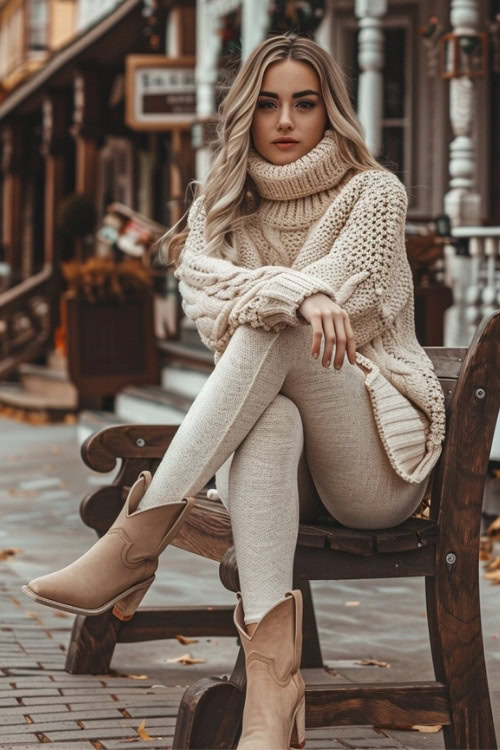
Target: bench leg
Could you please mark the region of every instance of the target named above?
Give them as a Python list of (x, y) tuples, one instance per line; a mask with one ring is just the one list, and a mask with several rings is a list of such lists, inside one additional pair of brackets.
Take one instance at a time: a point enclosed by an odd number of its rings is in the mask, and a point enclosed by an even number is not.
[(194, 749), (213, 750), (230, 750), (236, 747), (240, 736), (245, 694), (245, 662), (243, 649), (241, 647), (230, 679), (211, 677), (199, 680), (186, 689), (181, 701), (176, 724), (172, 750), (190, 750)]
[(426, 578), (426, 596), (431, 649), (436, 679), (448, 686), (450, 706), (451, 724), (442, 728), (446, 749), (475, 750), (496, 750), (497, 746), (490, 700), (483, 646), (480, 611), (477, 553), (474, 549), (468, 561), (462, 561), (461, 569), (468, 570), (466, 580), (447, 563), (442, 562), (435, 576)]
[(110, 610), (98, 616), (86, 616), (80, 615), (76, 617), (72, 630), (65, 668), (68, 673), (75, 674), (108, 674), (115, 646), (118, 640), (121, 623)]
[(303, 643), (300, 669), (315, 668), (323, 668), (324, 666), (317, 627), (310, 583), (308, 580), (295, 580), (294, 584), (294, 588), (298, 588), (302, 591), (303, 605)]

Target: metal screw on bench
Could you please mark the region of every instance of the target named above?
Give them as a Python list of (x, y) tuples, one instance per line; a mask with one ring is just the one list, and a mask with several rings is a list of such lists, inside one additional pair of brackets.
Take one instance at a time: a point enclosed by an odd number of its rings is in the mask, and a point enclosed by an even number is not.
[(486, 395), (486, 393), (484, 389), (482, 388), (477, 388), (475, 391), (475, 396), (479, 399), (484, 399)]
[(144, 447), (146, 443), (144, 439), (142, 438), (138, 438), (136, 441), (136, 445), (139, 447)]
[(450, 565), (454, 564), (456, 561), (456, 555), (453, 553), (448, 553), (446, 556), (446, 562)]

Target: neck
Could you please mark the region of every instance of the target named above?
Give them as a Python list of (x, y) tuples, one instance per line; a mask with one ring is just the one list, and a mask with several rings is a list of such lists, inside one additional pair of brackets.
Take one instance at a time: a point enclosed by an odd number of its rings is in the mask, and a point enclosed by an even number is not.
[(290, 164), (282, 165), (275, 165), (265, 159), (254, 150), (250, 150), (247, 171), (253, 181), (262, 200), (258, 213), (261, 219), (279, 226), (287, 226), (291, 228), (307, 226), (319, 218), (352, 173), (351, 167), (339, 156), (337, 140), (333, 131), (327, 130), (322, 140), (308, 153)]

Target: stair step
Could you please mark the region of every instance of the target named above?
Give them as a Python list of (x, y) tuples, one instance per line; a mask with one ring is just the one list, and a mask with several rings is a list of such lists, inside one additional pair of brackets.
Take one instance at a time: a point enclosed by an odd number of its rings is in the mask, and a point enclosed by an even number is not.
[(170, 392), (175, 393), (182, 397), (193, 400), (195, 399), (203, 387), (209, 377), (209, 373), (196, 370), (181, 366), (169, 365), (163, 368), (161, 375), (161, 382), (162, 388)]
[(60, 370), (50, 368), (43, 365), (31, 364), (26, 363), (19, 366), (20, 383), (26, 392), (48, 397), (52, 399), (61, 399), (66, 403), (71, 403), (76, 407), (78, 400), (78, 391), (65, 372)]
[(180, 365), (188, 369), (211, 373), (214, 368), (214, 357), (213, 353), (204, 347), (201, 349), (187, 345), (183, 342), (166, 340), (167, 341), (159, 341), (157, 345), (160, 353), (165, 359), (167, 366), (172, 365)]
[(77, 438), (80, 445), (82, 445), (88, 437), (106, 427), (124, 424), (124, 420), (120, 419), (117, 415), (109, 411), (95, 410), (84, 410), (78, 414), (77, 431)]
[(121, 391), (115, 398), (115, 415), (123, 422), (154, 424), (180, 424), (195, 399), (187, 398), (158, 386), (130, 386)]
[(47, 411), (58, 413), (61, 412), (76, 411), (77, 407), (77, 400), (66, 396), (54, 396), (26, 391), (20, 384), (14, 383), (4, 383), (0, 385), (0, 404), (28, 410)]
[(47, 367), (52, 370), (56, 370), (60, 372), (67, 373), (67, 359), (59, 350), (55, 349), (48, 353), (46, 360)]
[(197, 329), (196, 322), (188, 317), (184, 317), (181, 321), (179, 328), (180, 334), (180, 339), (182, 343), (192, 348), (207, 352), (207, 349), (201, 339)]

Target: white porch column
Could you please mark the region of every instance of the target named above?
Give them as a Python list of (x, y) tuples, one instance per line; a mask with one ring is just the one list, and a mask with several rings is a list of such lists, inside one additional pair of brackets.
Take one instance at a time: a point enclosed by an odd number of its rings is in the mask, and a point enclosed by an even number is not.
[(358, 115), (364, 130), (365, 140), (374, 158), (379, 155), (382, 143), (383, 91), (384, 39), (381, 18), (387, 13), (387, 0), (355, 0), (355, 14), (359, 21), (360, 32), (358, 57), (360, 70), (358, 93)]
[[(450, 120), (455, 137), (450, 146), (449, 172), (450, 176), (450, 191), (444, 196), (444, 210), (450, 217), (453, 226), (480, 225), (480, 196), (474, 188), (475, 158), (472, 136), (475, 112), (475, 80), (467, 77), (450, 79)], [(475, 0), (452, 0), (450, 18), (455, 33), (477, 32), (479, 24), (479, 3)]]
[(242, 0), (243, 4), (242, 9), (242, 60), (245, 61), (251, 51), (258, 44), (264, 39), (269, 27), (270, 20), (269, 11), (270, 0)]
[(217, 78), (217, 58), (220, 48), (221, 40), (218, 34), (219, 17), (209, 0), (197, 0), (196, 28), (197, 38), (197, 54), (195, 74), (196, 88), (197, 114), (200, 121), (194, 127), (194, 137), (196, 152), (196, 179), (203, 182), (208, 172), (210, 165), (210, 156), (209, 149), (205, 142), (203, 121), (208, 118), (213, 117), (215, 113), (215, 89)]

